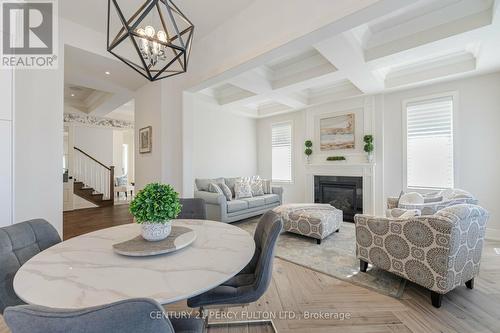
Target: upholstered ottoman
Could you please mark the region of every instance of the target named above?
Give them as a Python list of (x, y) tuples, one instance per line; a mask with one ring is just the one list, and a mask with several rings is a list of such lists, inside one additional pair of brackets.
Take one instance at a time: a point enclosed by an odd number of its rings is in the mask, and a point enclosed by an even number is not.
[(339, 231), (343, 219), (343, 215), (342, 211), (328, 204), (287, 204), (276, 208), (273, 210), (281, 215), (284, 226), (284, 231), (291, 232), (316, 239), (318, 244), (321, 244), (321, 241), (333, 233)]

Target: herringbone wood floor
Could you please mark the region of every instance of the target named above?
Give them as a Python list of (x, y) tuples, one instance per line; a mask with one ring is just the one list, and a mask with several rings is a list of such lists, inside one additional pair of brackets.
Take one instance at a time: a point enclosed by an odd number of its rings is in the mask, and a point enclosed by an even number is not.
[[(278, 319), (274, 320), (279, 332), (329, 333), (334, 332), (350, 333), (415, 332), (452, 332), (479, 333), (500, 332), (500, 256), (494, 255), (494, 247), (500, 247), (500, 243), (486, 242), (482, 262), (481, 275), (476, 281), (475, 290), (469, 290), (464, 287), (458, 288), (445, 296), (442, 308), (436, 309), (431, 306), (428, 291), (412, 284), (408, 285), (401, 300), (385, 296), (371, 290), (365, 289), (280, 259), (275, 260), (273, 280), (265, 296), (257, 302), (245, 307), (228, 309), (226, 314), (233, 315), (245, 311), (250, 316), (256, 316), (263, 311), (271, 311), (279, 315), (281, 311), (291, 311), (297, 318)], [(108, 208), (94, 209), (65, 214), (65, 238), (79, 234), (75, 230), (88, 232), (97, 229), (128, 222), (126, 206), (117, 206)], [(211, 329), (210, 333), (271, 332), (267, 326), (222, 327)], [(345, 313), (350, 315), (350, 319), (309, 319), (299, 318), (307, 314), (332, 313)], [(179, 312), (187, 309), (184, 301), (168, 306), (168, 310)], [(9, 332), (2, 320), (0, 324), (0, 333)], [(284, 317), (286, 312), (281, 312)]]

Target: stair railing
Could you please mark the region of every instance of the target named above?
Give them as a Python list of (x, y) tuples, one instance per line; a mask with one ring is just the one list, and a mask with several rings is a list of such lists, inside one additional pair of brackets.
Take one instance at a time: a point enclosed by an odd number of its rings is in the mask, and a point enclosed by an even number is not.
[(74, 177), (76, 181), (81, 182), (87, 187), (92, 187), (97, 192), (103, 194), (103, 200), (114, 200), (114, 166), (107, 166), (96, 159), (89, 154), (74, 146)]

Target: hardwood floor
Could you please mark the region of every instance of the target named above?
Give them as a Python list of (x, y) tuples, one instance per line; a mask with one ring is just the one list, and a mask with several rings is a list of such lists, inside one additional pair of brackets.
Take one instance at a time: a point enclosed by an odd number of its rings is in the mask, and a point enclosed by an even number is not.
[(64, 240), (83, 234), (102, 229), (133, 222), (133, 219), (128, 210), (129, 205), (114, 205), (114, 206), (99, 208), (93, 208), (64, 212), (63, 217), (63, 236)]
[[(340, 332), (344, 333), (447, 332), (483, 333), (500, 332), (500, 256), (495, 254), (494, 247), (500, 247), (500, 242), (487, 241), (484, 250), (480, 277), (476, 279), (475, 290), (469, 290), (464, 286), (456, 289), (444, 297), (442, 307), (438, 309), (432, 307), (430, 303), (429, 292), (411, 283), (406, 287), (403, 297), (399, 300), (334, 278), (308, 269), (280, 259), (275, 260), (272, 282), (266, 294), (257, 302), (244, 307), (225, 309), (212, 309), (212, 314), (224, 315), (232, 320), (250, 317), (266, 316), (271, 312), (280, 317), (273, 320), (280, 333), (321, 333)], [(115, 206), (106, 208), (90, 209), (64, 214), (64, 238), (68, 239), (82, 233), (116, 225), (132, 222), (127, 206)], [(271, 332), (270, 327), (260, 326), (221, 327), (209, 329), (211, 333), (228, 333)], [(184, 301), (168, 306), (167, 311), (181, 312), (189, 310)], [(9, 332), (2, 320), (0, 324), (0, 333)], [(323, 318), (311, 319), (311, 316), (323, 316)], [(341, 319), (343, 313), (346, 317)]]

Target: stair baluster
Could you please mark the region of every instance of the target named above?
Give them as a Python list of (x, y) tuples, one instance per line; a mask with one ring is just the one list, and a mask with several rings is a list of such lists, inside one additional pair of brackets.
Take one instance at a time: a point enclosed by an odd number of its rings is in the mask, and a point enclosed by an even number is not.
[(114, 166), (107, 166), (79, 148), (74, 147), (74, 176), (75, 180), (74, 187), (74, 193), (79, 196), (99, 206), (108, 206), (114, 204)]

